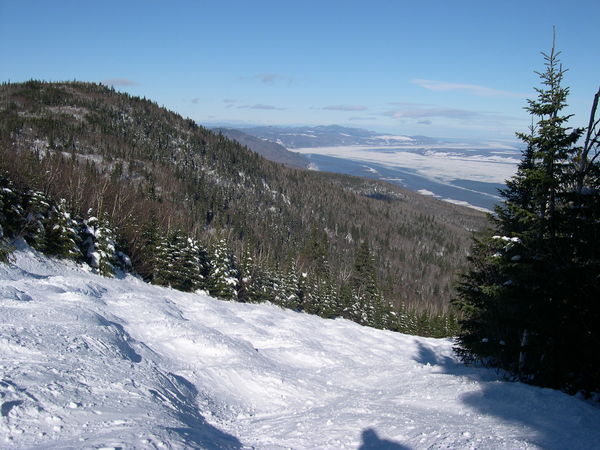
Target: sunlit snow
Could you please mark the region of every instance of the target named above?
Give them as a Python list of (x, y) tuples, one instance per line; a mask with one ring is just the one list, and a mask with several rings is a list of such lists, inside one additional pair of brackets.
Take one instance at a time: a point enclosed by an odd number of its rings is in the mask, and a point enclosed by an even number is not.
[(143, 283), (131, 275), (118, 279), (105, 279), (71, 263), (47, 259), (22, 245), (12, 266), (0, 265), (0, 448), (190, 448), (325, 449), (366, 448), (407, 449), (446, 448), (516, 449), (523, 448), (592, 448), (600, 442), (600, 408), (559, 392), (500, 380), (493, 370), (466, 367), (456, 361), (451, 340), (421, 338), (368, 328), (343, 320), (326, 320), (267, 304), (253, 305), (219, 301), (202, 294), (188, 294)]

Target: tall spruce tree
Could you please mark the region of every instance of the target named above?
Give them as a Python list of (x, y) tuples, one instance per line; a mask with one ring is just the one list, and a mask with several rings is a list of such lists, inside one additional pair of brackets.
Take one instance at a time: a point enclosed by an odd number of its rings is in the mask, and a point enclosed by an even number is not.
[[(341, 299), (345, 306), (344, 316), (363, 324), (377, 328), (391, 329), (396, 327), (397, 318), (390, 303), (385, 300), (380, 291), (378, 286), (374, 260), (368, 241), (364, 240), (361, 244), (356, 255), (352, 274), (350, 280), (351, 298), (349, 307), (347, 298)], [(344, 298), (348, 294), (344, 293)]]
[(22, 197), (11, 181), (3, 175), (0, 175), (0, 225), (2, 228), (3, 239), (8, 239), (16, 237), (21, 232), (22, 224), (22, 218), (24, 213), (22, 205), (23, 201)]
[(81, 239), (77, 230), (78, 226), (76, 220), (71, 217), (71, 213), (67, 209), (66, 201), (61, 199), (57, 202), (49, 201), (50, 207), (41, 221), (44, 230), (40, 232), (41, 239), (36, 239), (37, 248), (46, 253), (57, 257), (77, 260), (82, 257), (78, 244)]
[(29, 245), (42, 252), (46, 251), (46, 228), (45, 223), (49, 215), (51, 206), (50, 201), (45, 194), (40, 191), (28, 190), (25, 194), (23, 200), (25, 217), (25, 221), (22, 233)]
[(204, 288), (206, 284), (206, 253), (195, 239), (188, 237), (179, 229), (174, 229), (166, 235), (160, 236), (154, 247), (148, 249), (148, 253), (154, 256), (152, 283), (161, 285), (188, 292)]
[(237, 300), (238, 296), (239, 278), (239, 273), (235, 257), (229, 248), (227, 243), (223, 238), (215, 244), (212, 254), (210, 272), (207, 282), (207, 286), (210, 294), (216, 297), (227, 300)]
[(283, 279), (285, 298), (283, 299), (282, 306), (294, 310), (298, 309), (300, 304), (303, 293), (301, 291), (300, 282), (300, 278), (297, 272), (297, 268), (295, 263), (293, 260), (289, 265), (287, 272)]
[(8, 262), (10, 253), (12, 249), (9, 240), (15, 237), (18, 232), (23, 213), (22, 202), (21, 197), (14, 187), (11, 181), (2, 175), (0, 175), (0, 262)]
[(81, 245), (82, 252), (87, 263), (95, 270), (104, 276), (113, 276), (118, 262), (116, 246), (116, 236), (114, 232), (110, 227), (108, 218), (105, 214), (100, 218), (95, 217), (89, 209), (88, 217), (81, 222), (80, 233), (83, 237)]
[[(553, 44), (551, 52), (544, 55), (546, 71), (539, 73), (543, 87), (536, 89), (537, 98), (528, 102), (527, 108), (534, 121), (529, 134), (517, 134), (527, 145), (517, 172), (501, 193), (504, 199), (492, 220), (495, 228), (476, 242), (470, 259), (472, 268), (462, 279), (455, 302), (465, 315), (458, 351), (466, 361), (478, 360), (507, 370), (521, 380), (540, 385), (574, 391), (581, 389), (589, 391), (600, 388), (600, 357), (588, 355), (600, 336), (598, 325), (600, 318), (600, 252), (597, 239), (600, 235), (600, 197), (596, 141), (595, 152), (584, 152), (577, 144), (585, 129), (568, 127), (570, 116), (563, 113), (569, 89), (562, 86), (564, 71)], [(586, 176), (581, 175), (582, 166), (586, 168)]]

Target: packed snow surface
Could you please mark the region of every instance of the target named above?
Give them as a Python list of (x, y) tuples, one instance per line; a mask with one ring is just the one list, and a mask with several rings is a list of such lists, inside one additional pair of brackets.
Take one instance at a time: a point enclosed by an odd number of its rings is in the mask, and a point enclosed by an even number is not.
[(114, 279), (101, 278), (71, 263), (48, 259), (22, 245), (13, 264), (0, 266), (0, 448), (176, 448), (341, 449), (345, 448), (426, 449), (598, 448), (600, 441), (600, 408), (556, 391), (499, 380), (494, 371), (463, 366), (454, 358), (451, 340), (421, 338), (367, 328), (344, 320), (325, 320), (267, 304), (251, 305), (219, 301), (201, 294), (187, 294), (146, 284), (131, 276)]

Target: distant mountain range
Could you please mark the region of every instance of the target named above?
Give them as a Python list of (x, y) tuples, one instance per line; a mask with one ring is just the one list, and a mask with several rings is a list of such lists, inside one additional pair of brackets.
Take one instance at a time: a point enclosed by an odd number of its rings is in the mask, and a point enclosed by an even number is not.
[(382, 134), (367, 130), (355, 128), (344, 127), (335, 125), (328, 126), (300, 127), (266, 126), (244, 128), (241, 132), (261, 139), (277, 143), (288, 149), (356, 145), (381, 146), (392, 146), (428, 144), (437, 143), (436, 139), (423, 136), (410, 136)]
[(273, 141), (251, 135), (240, 130), (228, 128), (213, 128), (214, 133), (220, 133), (227, 137), (236, 141), (269, 160), (283, 164), (289, 167), (304, 168), (309, 167), (310, 163), (309, 159), (297, 153), (289, 151), (282, 145)]
[[(239, 130), (228, 129), (222, 132), (270, 160), (298, 167), (308, 167), (320, 171), (346, 174), (382, 180), (425, 195), (429, 195), (447, 201), (490, 211), (499, 200), (498, 190), (504, 186), (503, 182), (514, 174), (521, 152), (517, 143), (506, 141), (438, 138), (384, 134), (362, 129), (331, 125), (294, 127), (276, 126), (248, 126)], [(294, 153), (299, 157), (292, 160)]]

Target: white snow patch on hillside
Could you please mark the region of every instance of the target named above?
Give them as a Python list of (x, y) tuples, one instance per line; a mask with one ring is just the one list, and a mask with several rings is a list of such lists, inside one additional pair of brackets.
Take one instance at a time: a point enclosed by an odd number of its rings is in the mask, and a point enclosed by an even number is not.
[(450, 198), (442, 198), (442, 201), (475, 209), (485, 213), (491, 213), (493, 212), (489, 209), (473, 205), (468, 202), (460, 200), (458, 200)]
[(391, 140), (394, 141), (399, 141), (412, 142), (415, 140), (412, 138), (407, 136), (399, 135), (377, 135), (372, 138), (387, 141)]
[(14, 266), (0, 265), (0, 448), (202, 448), (313, 449), (378, 448), (395, 449), (456, 448), (506, 449), (533, 448), (593, 448), (600, 440), (600, 410), (583, 401), (552, 390), (499, 381), (494, 371), (466, 367), (456, 361), (451, 340), (422, 338), (371, 329), (342, 320), (326, 320), (265, 304), (253, 305), (233, 303), (148, 285), (133, 277), (107, 280), (69, 263), (48, 259), (23, 246), (16, 254)]

